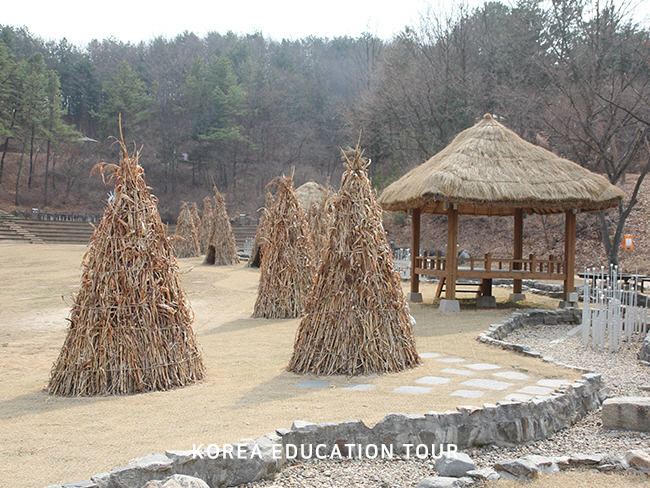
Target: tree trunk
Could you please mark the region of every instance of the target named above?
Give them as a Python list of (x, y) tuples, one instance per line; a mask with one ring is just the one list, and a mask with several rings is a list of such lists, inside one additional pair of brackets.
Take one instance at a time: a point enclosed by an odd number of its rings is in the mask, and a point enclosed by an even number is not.
[(2, 182), (2, 178), (5, 159), (6, 154), (8, 149), (8, 145), (10, 137), (5, 138), (4, 146), (2, 155), (0, 159), (0, 183)]
[(20, 179), (23, 167), (23, 162), (25, 147), (24, 141), (23, 144), (19, 161), (17, 172), (16, 182), (15, 189), (15, 205), (18, 206), (20, 205), (19, 196), (19, 189)]
[(33, 173), (33, 161), (34, 145), (35, 127), (33, 124), (31, 128), (30, 143), (30, 153), (29, 168), (28, 185), (28, 189), (32, 189), (31, 188)]
[(51, 142), (48, 138), (47, 145), (46, 159), (45, 172), (44, 195), (44, 206), (47, 206), (47, 201), (48, 179), (49, 166), (50, 152)]

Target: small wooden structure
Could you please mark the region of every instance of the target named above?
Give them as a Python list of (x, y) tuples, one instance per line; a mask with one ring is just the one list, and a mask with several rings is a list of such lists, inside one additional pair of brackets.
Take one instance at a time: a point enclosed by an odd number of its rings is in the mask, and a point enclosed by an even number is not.
[[(527, 142), (495, 120), (488, 114), (473, 127), (461, 132), (445, 149), (386, 188), (378, 200), (385, 210), (412, 212), (411, 301), (421, 301), (419, 290), (419, 275), (436, 276), (446, 285), (445, 298), (441, 303), (441, 310), (453, 311), (458, 309), (456, 298), (456, 280), (471, 278), (481, 280), (481, 296), (491, 296), (491, 280), (497, 278), (513, 279), (515, 299), (521, 296), (523, 279), (564, 280), (564, 301), (572, 301), (568, 295), (574, 291), (576, 225), (576, 215), (581, 212), (601, 211), (619, 205), (624, 195), (622, 191), (609, 183), (607, 179), (535, 145)], [(457, 249), (459, 215), (514, 217), (514, 246), (512, 258), (496, 258), (488, 254), (479, 259), (463, 259), (470, 267), (459, 268)], [(540, 259), (533, 255), (523, 257), (523, 214), (565, 214), (565, 254), (563, 258)], [(423, 213), (447, 215), (448, 220), (446, 256), (419, 256), (420, 242), (420, 218)]]

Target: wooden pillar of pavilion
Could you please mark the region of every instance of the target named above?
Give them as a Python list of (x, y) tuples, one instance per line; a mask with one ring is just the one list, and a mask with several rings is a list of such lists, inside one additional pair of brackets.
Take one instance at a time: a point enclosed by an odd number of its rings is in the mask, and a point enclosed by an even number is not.
[(455, 288), (458, 269), (458, 252), (457, 248), (458, 236), (458, 208), (454, 205), (450, 203), (447, 212), (448, 219), (447, 236), (446, 271), (446, 285), (445, 299), (441, 300), (440, 309), (441, 312), (453, 312), (460, 311), (459, 303), (455, 297)]
[[(522, 259), (523, 255), (523, 209), (517, 208), (514, 213), (514, 242), (513, 257), (515, 260)], [(513, 292), (510, 296), (510, 301), (517, 301), (524, 300), (525, 296), (522, 292), (522, 279), (513, 279)], [(513, 270), (521, 270), (522, 268), (521, 263), (514, 262), (513, 265)]]
[(422, 296), (419, 290), (419, 275), (415, 272), (417, 263), (416, 259), (419, 254), (420, 246), (420, 231), (421, 209), (417, 208), (412, 210), (412, 227), (411, 266), (411, 285), (410, 292), (407, 297), (408, 301), (415, 302), (422, 302)]
[(564, 282), (564, 302), (571, 302), (569, 294), (575, 292), (575, 261), (576, 239), (576, 213), (572, 210), (565, 211), (565, 268), (566, 278)]

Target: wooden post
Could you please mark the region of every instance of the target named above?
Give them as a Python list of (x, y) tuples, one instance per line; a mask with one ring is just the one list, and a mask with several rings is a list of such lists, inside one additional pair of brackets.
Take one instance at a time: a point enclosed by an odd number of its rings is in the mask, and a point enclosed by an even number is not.
[[(523, 209), (517, 208), (514, 215), (514, 243), (513, 258), (516, 260), (522, 259), (523, 255)], [(513, 279), (513, 294), (522, 294), (522, 279)], [(521, 263), (513, 262), (513, 270), (521, 270)]]
[(457, 246), (458, 236), (458, 210), (450, 203), (447, 212), (448, 219), (447, 240), (447, 268), (446, 291), (445, 298), (448, 300), (455, 300), (455, 288), (458, 264)]
[(420, 224), (421, 210), (418, 208), (412, 210), (412, 236), (411, 259), (411, 293), (415, 294), (419, 293), (419, 276), (416, 271), (417, 258), (419, 254), (420, 244)]
[(565, 211), (565, 260), (566, 264), (565, 268), (566, 278), (564, 282), (564, 300), (569, 301), (568, 294), (575, 292), (574, 274), (575, 276), (575, 261), (576, 239), (576, 214), (571, 210)]

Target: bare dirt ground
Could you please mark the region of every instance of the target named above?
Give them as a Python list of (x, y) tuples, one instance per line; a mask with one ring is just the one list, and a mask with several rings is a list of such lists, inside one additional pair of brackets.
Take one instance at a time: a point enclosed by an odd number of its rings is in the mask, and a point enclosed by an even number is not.
[[(169, 449), (191, 449), (194, 444), (220, 444), (262, 435), (281, 427), (288, 428), (295, 419), (319, 422), (360, 418), (371, 426), (390, 412), (419, 413), (452, 409), (459, 405), (478, 405), (497, 402), (513, 390), (488, 392), (477, 401), (448, 395), (465, 377), (420, 396), (392, 392), (397, 386), (414, 385), (419, 377), (442, 374), (439, 369), (455, 366), (425, 358), (423, 366), (403, 373), (356, 378), (338, 377), (318, 378), (330, 382), (330, 387), (318, 389), (298, 388), (296, 383), (316, 378), (285, 372), (299, 320), (250, 319), (256, 295), (259, 271), (242, 265), (222, 267), (201, 266), (201, 258), (180, 260), (183, 280), (196, 316), (194, 328), (201, 343), (208, 374), (203, 382), (183, 389), (121, 397), (65, 398), (50, 396), (45, 391), (50, 369), (64, 340), (71, 293), (76, 293), (85, 246), (51, 245), (0, 245), (0, 464), (3, 468), (0, 487), (39, 488), (50, 484), (80, 480), (127, 463), (130, 459)], [(422, 284), (425, 303), (411, 306), (416, 321), (417, 350), (474, 362), (498, 364), (505, 370), (525, 371), (531, 378), (531, 384), (542, 378), (576, 379), (578, 373), (480, 344), (475, 340), (477, 333), (509, 316), (513, 308), (490, 310), (465, 309), (459, 314), (442, 315), (432, 303), (434, 285)], [(554, 308), (558, 301), (536, 297), (522, 308)], [(376, 387), (368, 391), (349, 391), (340, 388), (353, 383), (371, 383)], [(494, 289), (502, 300), (508, 290)], [(479, 372), (476, 377), (490, 377), (491, 372)]]

